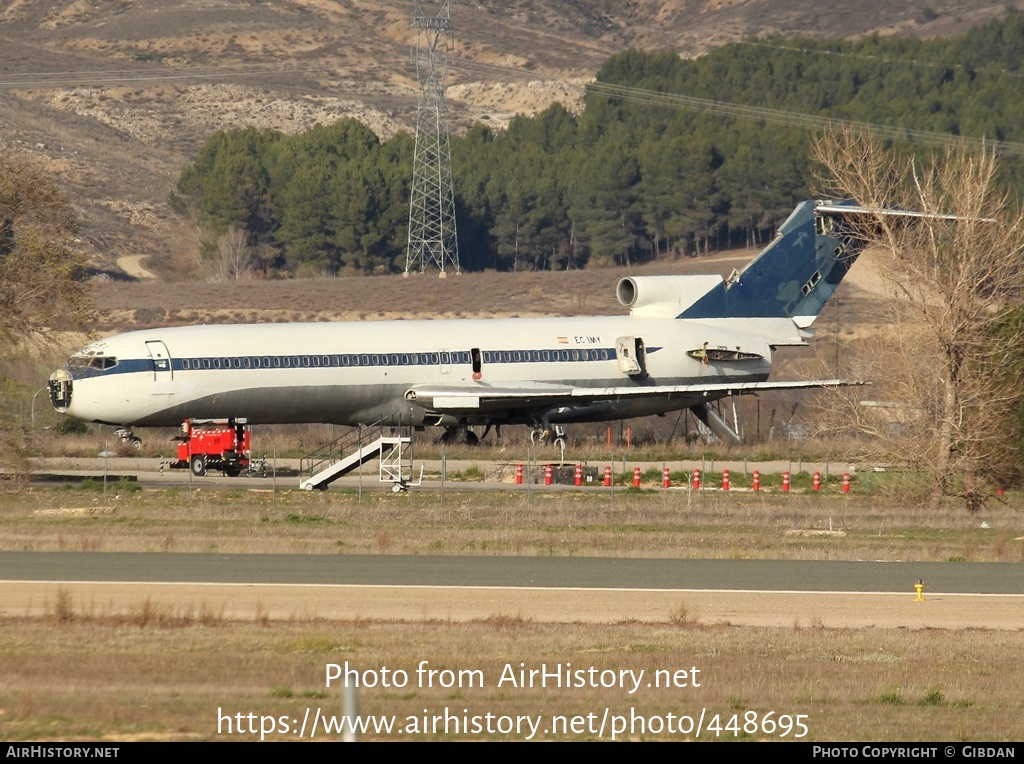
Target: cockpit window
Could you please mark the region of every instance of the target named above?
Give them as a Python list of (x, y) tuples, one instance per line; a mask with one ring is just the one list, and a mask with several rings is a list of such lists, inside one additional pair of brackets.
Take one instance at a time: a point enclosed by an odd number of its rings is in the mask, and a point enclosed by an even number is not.
[(102, 371), (116, 366), (118, 362), (117, 358), (108, 356), (74, 356), (70, 359), (69, 366), (73, 369), (85, 369), (97, 371)]

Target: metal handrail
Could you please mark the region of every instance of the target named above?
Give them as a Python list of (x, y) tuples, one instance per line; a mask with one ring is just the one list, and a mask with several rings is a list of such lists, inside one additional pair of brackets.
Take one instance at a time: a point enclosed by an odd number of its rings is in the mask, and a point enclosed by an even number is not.
[(355, 430), (345, 434), (305, 456), (300, 459), (300, 475), (312, 477), (326, 466), (343, 458), (357, 449), (385, 436), (385, 429), (397, 429), (399, 433), (398, 437), (408, 437), (405, 433), (411, 428), (398, 426), (397, 428), (383, 425), (382, 419), (368, 425), (361, 425)]

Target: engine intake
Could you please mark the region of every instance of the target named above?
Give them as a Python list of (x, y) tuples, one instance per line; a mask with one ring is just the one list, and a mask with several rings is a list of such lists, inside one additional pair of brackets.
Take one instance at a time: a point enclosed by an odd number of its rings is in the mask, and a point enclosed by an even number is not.
[(617, 283), (616, 295), (620, 304), (631, 309), (631, 314), (664, 317), (676, 317), (708, 292), (722, 283), (722, 277), (715, 275), (686, 275), (675, 276), (624, 277)]

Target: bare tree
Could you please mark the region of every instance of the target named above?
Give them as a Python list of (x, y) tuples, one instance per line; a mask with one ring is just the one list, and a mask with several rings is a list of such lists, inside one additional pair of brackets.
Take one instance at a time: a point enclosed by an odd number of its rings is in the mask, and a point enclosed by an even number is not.
[(57, 338), (68, 332), (86, 332), (94, 319), (95, 313), (86, 276), (85, 258), (74, 249), (75, 220), (73, 212), (49, 174), (39, 162), (25, 155), (0, 150), (0, 471), (7, 477), (27, 472), (27, 437), (22, 410), (37, 383), (33, 374), (19, 374), (19, 369), (33, 369), (41, 355), (52, 354)]
[(905, 217), (876, 215), (855, 226), (855, 235), (888, 250), (883, 275), (893, 290), (893, 329), (865, 361), (863, 369), (890, 396), (888, 417), (850, 408), (859, 427), (898, 460), (915, 459), (929, 474), (932, 505), (953, 494), (963, 496), (974, 510), (988, 481), (1002, 481), (1019, 469), (1019, 415), (1024, 389), (1024, 335), (1019, 306), (1024, 280), (1024, 214), (997, 181), (997, 160), (991, 152), (974, 153), (956, 145), (922, 167), (914, 158), (900, 158), (872, 138), (848, 132), (820, 136), (812, 151), (821, 168), (817, 181), (826, 195), (853, 198), (867, 208), (914, 210), (926, 215), (909, 223)]
[(232, 225), (224, 233), (217, 237), (215, 248), (204, 256), (200, 254), (200, 267), (208, 281), (215, 283), (249, 279), (258, 260), (257, 249), (251, 242), (249, 234), (242, 228)]
[(79, 328), (89, 323), (94, 315), (85, 274), (85, 259), (72, 248), (75, 229), (73, 212), (43, 167), (31, 157), (0, 151), (0, 340), (4, 353), (44, 341), (56, 332)]

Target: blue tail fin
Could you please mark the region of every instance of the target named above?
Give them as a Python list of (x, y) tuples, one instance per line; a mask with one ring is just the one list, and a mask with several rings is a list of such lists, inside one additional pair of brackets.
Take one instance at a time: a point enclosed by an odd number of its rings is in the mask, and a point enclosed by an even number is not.
[[(712, 289), (679, 314), (678, 318), (791, 318), (801, 327), (810, 326), (860, 253), (863, 244), (845, 231), (841, 214), (817, 214), (818, 201), (806, 201), (800, 203), (779, 229), (776, 239), (740, 272)], [(856, 207), (852, 202), (828, 202), (830, 211), (845, 206)]]

